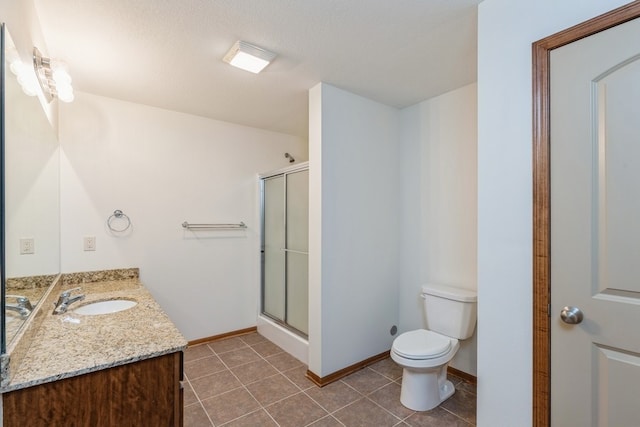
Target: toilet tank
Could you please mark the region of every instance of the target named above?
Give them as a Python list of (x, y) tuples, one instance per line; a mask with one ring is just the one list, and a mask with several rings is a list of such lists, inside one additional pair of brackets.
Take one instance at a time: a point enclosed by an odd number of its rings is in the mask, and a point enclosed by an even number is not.
[(422, 296), (424, 299), (424, 305), (427, 323), (427, 329), (457, 339), (468, 339), (473, 333), (475, 328), (477, 312), (477, 292), (456, 287), (444, 285), (429, 284), (422, 286)]

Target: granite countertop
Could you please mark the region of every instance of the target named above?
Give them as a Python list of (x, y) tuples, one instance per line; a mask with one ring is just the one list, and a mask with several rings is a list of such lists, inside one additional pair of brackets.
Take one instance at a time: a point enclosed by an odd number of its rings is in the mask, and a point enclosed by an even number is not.
[[(36, 385), (175, 352), (186, 349), (187, 342), (148, 291), (137, 278), (122, 280), (110, 280), (81, 284), (66, 283), (56, 290), (55, 297), (63, 290), (81, 286), (82, 290), (74, 292), (72, 296), (81, 293), (85, 295), (85, 299), (71, 305), (66, 313), (53, 316), (51, 306), (43, 306), (44, 316), (42, 323), (35, 333), (27, 351), (11, 376), (10, 382), (0, 390), (6, 392)], [(105, 315), (82, 315), (74, 313), (74, 309), (92, 302), (112, 299), (128, 299), (138, 302), (133, 308)]]

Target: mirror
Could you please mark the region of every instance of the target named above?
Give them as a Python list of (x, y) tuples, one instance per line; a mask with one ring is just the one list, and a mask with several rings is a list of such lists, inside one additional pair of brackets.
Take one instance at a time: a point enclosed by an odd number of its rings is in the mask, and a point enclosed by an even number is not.
[(5, 252), (4, 271), (5, 316), (4, 321), (6, 342), (1, 343), (4, 352), (34, 307), (59, 273), (60, 257), (59, 162), (59, 146), (56, 134), (47, 117), (37, 96), (27, 96), (18, 82), (17, 76), (10, 70), (10, 62), (19, 55), (5, 25), (4, 30), (4, 126), (4, 184), (5, 188), (4, 211), (5, 216), (4, 245)]

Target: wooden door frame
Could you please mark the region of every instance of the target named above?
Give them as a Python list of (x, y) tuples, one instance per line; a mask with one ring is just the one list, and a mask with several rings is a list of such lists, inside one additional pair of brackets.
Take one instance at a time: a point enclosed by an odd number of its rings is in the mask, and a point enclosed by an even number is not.
[(538, 41), (533, 44), (533, 66), (532, 70), (533, 86), (533, 426), (550, 426), (551, 395), (550, 390), (551, 361), (550, 326), (552, 317), (550, 311), (551, 304), (550, 251), (550, 123), (550, 54), (552, 50), (631, 20), (640, 17), (640, 0), (638, 0)]

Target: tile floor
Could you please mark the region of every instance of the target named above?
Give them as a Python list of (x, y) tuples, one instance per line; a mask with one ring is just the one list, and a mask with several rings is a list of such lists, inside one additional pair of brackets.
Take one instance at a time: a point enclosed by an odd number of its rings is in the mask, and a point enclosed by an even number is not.
[(457, 390), (453, 397), (434, 410), (425, 412), (413, 412), (399, 403), (402, 371), (389, 357), (322, 388), (317, 387), (305, 377), (307, 367), (277, 346), (255, 332), (247, 335), (191, 346), (185, 351), (184, 427), (238, 426), (325, 427), (331, 426), (362, 427), (409, 426), (474, 426), (476, 418), (476, 387), (455, 376), (449, 376)]

